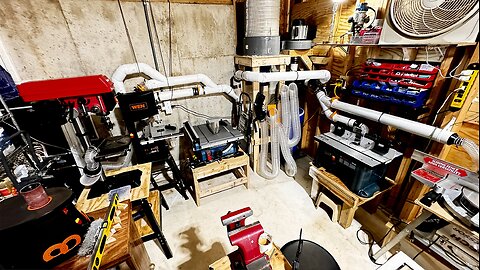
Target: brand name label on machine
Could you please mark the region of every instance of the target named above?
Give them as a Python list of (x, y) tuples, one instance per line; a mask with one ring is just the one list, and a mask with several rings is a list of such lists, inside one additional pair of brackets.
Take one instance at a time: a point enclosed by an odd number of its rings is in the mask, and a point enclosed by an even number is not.
[(148, 109), (148, 104), (146, 102), (142, 102), (140, 103), (131, 104), (129, 105), (130, 111), (136, 111)]
[(429, 157), (424, 157), (424, 159), (425, 163), (436, 167), (441, 169), (447, 172), (454, 174), (458, 176), (463, 177), (467, 176), (467, 172), (466, 171), (451, 165), (440, 160)]

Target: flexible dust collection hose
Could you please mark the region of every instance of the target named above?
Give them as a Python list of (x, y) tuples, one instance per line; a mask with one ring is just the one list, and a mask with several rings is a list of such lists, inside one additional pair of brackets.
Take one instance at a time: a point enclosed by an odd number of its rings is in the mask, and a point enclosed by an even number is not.
[[(279, 146), (285, 161), (285, 173), (292, 178), (297, 173), (297, 166), (291, 154), (290, 148), (288, 144), (288, 129), (276, 120), (277, 118), (275, 113), (275, 115), (268, 117), (268, 123), (266, 120), (261, 122), (261, 127), (260, 134), (262, 142), (260, 146), (259, 174), (263, 177), (268, 179), (272, 179), (278, 176), (280, 168), (280, 155)], [(267, 167), (268, 145), (268, 141), (266, 139), (270, 133), (271, 149), (271, 172)]]
[[(291, 83), (289, 86), (283, 85), (281, 93), (282, 107), (282, 123), (285, 128), (285, 135), (288, 140), (288, 146), (291, 148), (295, 146), (299, 143), (301, 136), (301, 129), (300, 120), (298, 115), (299, 111), (298, 98), (298, 88), (295, 83)], [(291, 128), (292, 130), (292, 138), (289, 138)]]
[(463, 138), (460, 144), (465, 150), (469, 155), (474, 163), (475, 168), (475, 171), (478, 171), (479, 167), (479, 146), (473, 141), (467, 138)]
[(279, 141), (282, 155), (283, 155), (285, 162), (285, 172), (288, 176), (292, 177), (296, 174), (297, 170), (297, 166), (295, 161), (292, 156), (289, 145), (288, 144), (288, 140), (287, 138), (289, 130), (285, 128), (282, 124), (277, 124), (279, 125), (278, 132)]
[[(278, 139), (277, 134), (278, 136), (278, 126), (276, 114), (272, 116), (267, 117), (268, 121), (266, 120), (262, 121), (261, 124), (260, 134), (262, 143), (261, 143), (260, 148), (259, 175), (267, 179), (272, 179), (278, 176), (280, 165), (280, 160)], [(267, 139), (270, 131), (271, 155), (271, 171), (268, 170), (267, 165), (268, 143)], [(270, 129), (269, 128), (270, 123)]]
[[(291, 112), (290, 113), (290, 117), (292, 125), (293, 133), (293, 137), (288, 139), (288, 144), (290, 148), (296, 146), (299, 142), (301, 138), (301, 127), (299, 113), (298, 89), (298, 86), (294, 83), (290, 83), (288, 87), (289, 88), (290, 108)], [(289, 137), (289, 133), (287, 133), (287, 138)], [(290, 131), (290, 127), (287, 131), (288, 132)]]

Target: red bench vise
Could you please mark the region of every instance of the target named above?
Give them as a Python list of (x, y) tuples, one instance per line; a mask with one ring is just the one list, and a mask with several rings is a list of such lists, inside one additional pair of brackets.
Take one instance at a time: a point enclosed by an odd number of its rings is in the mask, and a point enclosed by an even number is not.
[(268, 260), (265, 255), (260, 252), (259, 244), (258, 241), (261, 234), (264, 233), (264, 229), (258, 221), (251, 224), (245, 225), (246, 218), (253, 215), (253, 212), (250, 207), (247, 207), (236, 211), (227, 213), (227, 214), (221, 217), (222, 224), (227, 227), (227, 231), (230, 242), (233, 246), (238, 246), (247, 269), (271, 269), (269, 265)]

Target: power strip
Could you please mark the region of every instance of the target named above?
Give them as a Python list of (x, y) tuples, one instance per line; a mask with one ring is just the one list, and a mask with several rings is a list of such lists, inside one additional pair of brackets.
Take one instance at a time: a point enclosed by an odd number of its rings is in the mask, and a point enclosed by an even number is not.
[(461, 83), (458, 89), (460, 89), (454, 96), (452, 103), (450, 105), (450, 110), (455, 111), (460, 110), (464, 104), (467, 97), (471, 89), (474, 84), (479, 72), (479, 64), (470, 64), (468, 69), (461, 72), (459, 79)]

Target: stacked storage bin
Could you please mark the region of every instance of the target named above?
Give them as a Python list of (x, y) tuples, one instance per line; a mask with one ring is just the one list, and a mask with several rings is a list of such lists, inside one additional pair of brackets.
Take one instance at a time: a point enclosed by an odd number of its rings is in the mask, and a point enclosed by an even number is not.
[(355, 80), (351, 91), (353, 95), (364, 98), (394, 104), (402, 105), (414, 108), (418, 108), (424, 105), (427, 100), (432, 87), (438, 72), (438, 66), (434, 66), (427, 64), (388, 62), (382, 62), (376, 61), (365, 63), (359, 80)]

